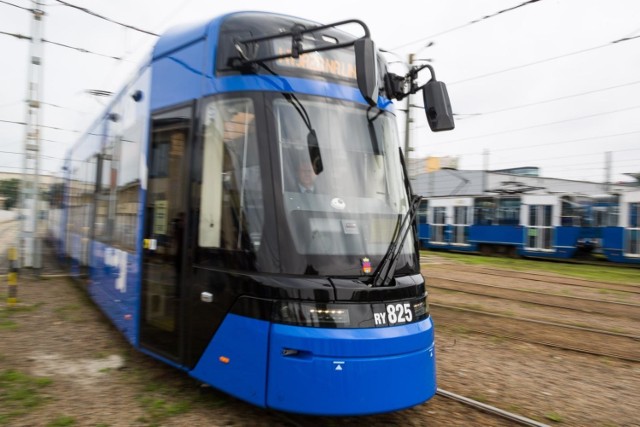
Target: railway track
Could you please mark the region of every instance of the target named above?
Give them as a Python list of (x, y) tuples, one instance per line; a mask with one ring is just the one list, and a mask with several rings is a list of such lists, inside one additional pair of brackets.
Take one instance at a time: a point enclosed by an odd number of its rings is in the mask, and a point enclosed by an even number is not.
[(624, 334), (551, 322), (504, 315), (435, 303), (430, 303), (431, 313), (436, 324), (460, 328), (464, 331), (468, 331), (562, 349), (595, 355), (609, 357), (631, 362), (640, 362), (640, 336)]
[(493, 406), (485, 404), (481, 402), (438, 388), (437, 391), (437, 395), (449, 399), (490, 414), (518, 425), (536, 427), (548, 427), (548, 425), (514, 413), (509, 412)]
[[(563, 277), (542, 273), (528, 272), (499, 269), (494, 269), (483, 267), (474, 267), (474, 273), (490, 276), (524, 279), (529, 281), (546, 283), (559, 284), (584, 288), (599, 289), (606, 287), (606, 289), (615, 291), (626, 292), (633, 294), (640, 294), (640, 282), (638, 285), (596, 281), (586, 279)], [(432, 268), (427, 264), (425, 274), (429, 277), (442, 277), (433, 275), (436, 269)]]
[[(515, 413), (510, 412), (446, 390), (441, 388), (437, 388), (436, 395), (444, 399), (456, 402), (465, 406), (484, 413), (496, 418), (506, 421), (511, 425), (516, 425), (534, 427), (549, 427), (548, 425), (523, 416)], [(318, 420), (311, 417), (274, 411), (269, 412), (275, 418), (283, 422), (283, 425), (294, 427), (305, 427), (313, 425), (318, 425)]]
[(640, 305), (628, 303), (600, 300), (574, 296), (549, 294), (537, 291), (510, 288), (465, 280), (452, 279), (431, 276), (428, 278), (438, 280), (429, 282), (428, 288), (446, 290), (487, 297), (504, 299), (551, 307), (580, 311), (586, 313), (595, 313), (640, 320)]

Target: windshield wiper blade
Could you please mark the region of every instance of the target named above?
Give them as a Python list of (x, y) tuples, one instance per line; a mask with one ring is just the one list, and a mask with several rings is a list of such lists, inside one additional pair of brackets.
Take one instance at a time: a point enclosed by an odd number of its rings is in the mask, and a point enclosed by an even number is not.
[(396, 269), (397, 260), (400, 254), (409, 231), (412, 227), (417, 211), (419, 205), (422, 198), (414, 194), (410, 183), (406, 166), (401, 149), (399, 149), (400, 158), (404, 176), (405, 189), (410, 199), (409, 209), (402, 219), (392, 240), (387, 251), (375, 271), (373, 275), (371, 283), (373, 287), (384, 286), (388, 285), (393, 277)]
[(397, 260), (403, 248), (408, 233), (412, 228), (412, 224), (422, 197), (414, 195), (407, 212), (402, 219), (395, 235), (391, 242), (387, 251), (378, 267), (374, 272), (371, 283), (373, 287), (383, 286), (387, 286), (390, 282), (396, 269)]

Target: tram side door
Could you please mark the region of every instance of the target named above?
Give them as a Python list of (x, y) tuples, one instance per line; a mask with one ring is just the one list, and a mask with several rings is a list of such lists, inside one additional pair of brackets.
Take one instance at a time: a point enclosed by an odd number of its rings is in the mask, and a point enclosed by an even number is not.
[(551, 250), (552, 248), (553, 231), (552, 222), (552, 217), (553, 205), (536, 204), (536, 205), (528, 205), (528, 221), (526, 225), (526, 247), (530, 249), (539, 250)]
[(192, 125), (192, 107), (185, 107), (168, 112), (153, 115), (150, 133), (151, 141), (148, 153), (148, 172), (146, 200), (145, 204), (143, 269), (140, 339), (141, 345), (151, 351), (171, 360), (180, 361), (182, 357), (183, 296), (187, 295), (184, 285), (184, 258), (185, 223), (187, 208), (187, 151)]
[(633, 202), (628, 204), (628, 226), (625, 231), (625, 240), (626, 242), (625, 253), (629, 255), (636, 256), (640, 255), (640, 202)]
[(453, 215), (453, 232), (452, 243), (459, 245), (468, 245), (468, 237), (470, 222), (470, 218), (469, 214), (471, 211), (469, 206), (454, 206)]
[(432, 217), (430, 229), (430, 242), (433, 243), (440, 244), (445, 243), (445, 232), (444, 234), (446, 223), (446, 207), (438, 206), (434, 206), (432, 209)]

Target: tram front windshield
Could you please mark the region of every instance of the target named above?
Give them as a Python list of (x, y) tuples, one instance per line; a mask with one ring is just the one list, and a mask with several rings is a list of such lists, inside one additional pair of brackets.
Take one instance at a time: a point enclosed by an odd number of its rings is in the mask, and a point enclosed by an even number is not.
[[(196, 263), (217, 268), (301, 275), (360, 277), (372, 274), (389, 249), (408, 210), (408, 204), (399, 155), (395, 119), (391, 114), (354, 103), (327, 98), (273, 94), (213, 99), (204, 109), (203, 155), (195, 160), (202, 170), (199, 206)], [(411, 274), (418, 271), (413, 233), (409, 232), (397, 258), (396, 274)], [(255, 108), (264, 101), (267, 108)], [(264, 120), (255, 120), (264, 112)]]
[[(301, 100), (281, 97), (273, 100), (273, 114), (279, 153), (283, 217), (292, 245), (281, 245), (284, 264), (290, 272), (316, 273), (326, 275), (359, 275), (368, 272), (367, 263), (372, 264), (372, 272), (387, 251), (402, 218), (408, 209), (407, 196), (403, 181), (394, 116), (387, 113), (325, 98)], [(411, 235), (406, 239), (400, 266), (412, 270), (413, 240)]]

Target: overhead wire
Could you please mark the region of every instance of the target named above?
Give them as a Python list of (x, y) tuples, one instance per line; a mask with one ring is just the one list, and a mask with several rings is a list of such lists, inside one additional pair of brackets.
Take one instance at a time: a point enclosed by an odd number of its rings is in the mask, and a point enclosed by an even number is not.
[[(84, 53), (91, 54), (103, 57), (109, 58), (120, 61), (122, 58), (91, 51), (87, 49), (73, 46), (45, 39), (42, 39), (42, 42), (70, 49)], [(14, 37), (19, 39), (26, 40), (32, 40), (32, 37), (23, 35), (18, 33), (11, 33), (3, 31), (0, 31), (0, 34)]]
[[(39, 127), (48, 129), (65, 131), (75, 133), (79, 133), (79, 131), (75, 130), (45, 125), (39, 125)], [(28, 124), (26, 122), (0, 119), (1, 124), (2, 123), (14, 124), (18, 125), (25, 126)]]
[(78, 51), (82, 53), (86, 53), (113, 59), (119, 61), (123, 59), (120, 57), (113, 56), (99, 53), (88, 50), (89, 49), (80, 48), (57, 42), (54, 42), (49, 40), (43, 39), (42, 42), (47, 43), (66, 48)]
[(596, 46), (576, 51), (539, 60), (511, 67), (470, 77), (446, 84), (452, 86), (458, 84), (480, 79), (527, 67), (568, 57), (592, 51), (629, 41), (635, 40), (640, 38), (640, 34), (635, 36), (624, 37)]
[(427, 36), (401, 45), (391, 49), (392, 50), (397, 50), (405, 47), (410, 45), (420, 43), (426, 40), (440, 36), (466, 27), (508, 12), (527, 6), (531, 4), (536, 3), (542, 0), (529, 0), (515, 6), (500, 10), (491, 14), (478, 18), (461, 25)]
[[(587, 137), (556, 141), (533, 144), (513, 146), (501, 148), (496, 148), (491, 150), (491, 153), (499, 153), (507, 151), (527, 149), (546, 146), (567, 144), (571, 143), (611, 138), (615, 138), (633, 135), (640, 134), (640, 130), (635, 130), (633, 131), (625, 132)], [(640, 150), (640, 148), (630, 148), (632, 149), (616, 150), (617, 151), (633, 151)], [(484, 155), (484, 152), (476, 152), (474, 153), (464, 153), (468, 155)]]
[[(491, 133), (468, 137), (458, 139), (444, 142), (446, 144), (450, 144), (469, 140), (476, 139), (522, 131), (531, 129), (559, 124), (595, 117), (627, 111), (640, 108), (639, 104), (634, 106), (603, 112), (575, 117), (573, 118), (538, 124), (514, 129), (510, 129)], [(411, 129), (415, 129), (424, 127), (427, 125), (420, 125)]]
[(159, 35), (150, 31), (142, 29), (138, 27), (128, 24), (123, 23), (112, 19), (97, 13), (87, 8), (82, 7), (66, 2), (62, 0), (54, 0), (63, 5), (83, 12), (90, 15), (114, 24), (146, 34), (157, 37), (159, 37)]
[[(509, 107), (476, 113), (454, 113), (454, 115), (474, 117), (493, 114), (502, 112), (515, 110), (532, 106), (539, 105), (572, 98), (592, 94), (639, 84), (640, 80), (630, 82), (621, 84), (574, 94), (553, 98)], [(412, 105), (412, 107), (425, 108), (422, 106), (416, 106)]]
[(14, 4), (15, 3), (8, 2), (4, 0), (0, 0), (0, 3), (12, 6), (17, 8), (22, 9), (26, 11), (33, 12), (33, 9), (29, 8)]

